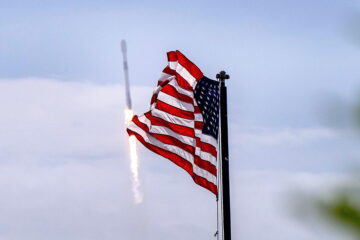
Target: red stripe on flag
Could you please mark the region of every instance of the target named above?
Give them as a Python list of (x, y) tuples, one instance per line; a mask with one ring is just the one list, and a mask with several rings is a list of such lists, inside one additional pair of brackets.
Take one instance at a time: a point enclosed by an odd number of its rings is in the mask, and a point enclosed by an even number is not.
[[(135, 124), (146, 132), (149, 132), (149, 129), (147, 125), (139, 121), (139, 119), (137, 115), (134, 115), (131, 121), (135, 123)], [(151, 112), (147, 112), (146, 114), (145, 112), (145, 115), (149, 113)]]
[(168, 82), (169, 84), (169, 80), (167, 79), (163, 80), (159, 80), (157, 85), (159, 86), (163, 86), (167, 84)]
[[(160, 141), (166, 144), (173, 145), (177, 146), (186, 151), (190, 153), (190, 154), (194, 154), (195, 153), (195, 149), (194, 147), (184, 143), (177, 139), (171, 136), (167, 135), (150, 132), (149, 133), (149, 129), (146, 124), (141, 123), (138, 118), (139, 117), (135, 116), (132, 121), (140, 128), (146, 132)], [(151, 119), (151, 115), (148, 114), (150, 113), (146, 113), (145, 116), (149, 119)]]
[(201, 159), (199, 156), (195, 155), (194, 158), (194, 163), (200, 167), (201, 168), (207, 171), (215, 176), (217, 176), (217, 173), (216, 166), (215, 166), (208, 161)]
[(162, 111), (166, 112), (175, 116), (176, 116), (187, 119), (192, 120), (194, 119), (194, 113), (189, 111), (182, 110), (180, 109), (165, 103), (159, 100), (157, 100), (156, 103), (156, 108)]
[(203, 129), (203, 122), (195, 121), (195, 128), (201, 130)]
[[(192, 146), (188, 145), (173, 137), (168, 135), (161, 134), (150, 132), (149, 133), (149, 129), (146, 124), (144, 124), (141, 122), (139, 120), (137, 116), (135, 116), (132, 121), (140, 128), (149, 134), (157, 139), (162, 142), (170, 145), (174, 145), (179, 147), (184, 150), (190, 153), (190, 154), (194, 154), (195, 152), (195, 148)], [(150, 118), (147, 116), (146, 116), (146, 117)]]
[(176, 76), (176, 80), (179, 86), (184, 89), (189, 91), (193, 91), (193, 88), (192, 87), (187, 80), (186, 80), (181, 76), (177, 73), (174, 75)]
[(195, 140), (196, 138), (196, 146), (200, 148), (201, 150), (201, 151), (209, 153), (215, 157), (217, 157), (217, 151), (216, 147), (212, 145), (201, 141), (200, 138), (196, 137)]
[(192, 146), (186, 144), (175, 138), (168, 135), (164, 135), (160, 134), (151, 133), (151, 135), (160, 141), (166, 144), (173, 145), (175, 145), (179, 147), (185, 151), (189, 152), (190, 154), (194, 154), (195, 150), (196, 149)]
[(199, 107), (198, 106), (194, 106), (194, 112), (197, 113), (201, 113), (201, 111)]
[(166, 66), (163, 71), (165, 73), (171, 75), (175, 75), (176, 73), (176, 71), (172, 69), (168, 66)]
[(177, 53), (176, 51), (171, 51), (167, 53), (168, 61), (169, 61), (173, 62), (178, 60)]
[(180, 64), (185, 68), (186, 68), (189, 73), (197, 80), (201, 79), (204, 76), (200, 69), (187, 58), (179, 51), (177, 50), (176, 52), (179, 64)]
[(179, 134), (190, 137), (195, 137), (195, 132), (193, 128), (190, 128), (185, 126), (172, 123), (169, 122), (161, 118), (153, 116), (149, 111), (148, 113), (144, 115), (150, 120), (152, 125), (158, 126), (162, 126), (166, 127)]
[[(150, 105), (151, 104), (152, 104), (157, 101), (157, 98), (159, 93), (165, 85), (166, 86), (169, 82), (169, 80), (166, 80), (162, 81), (158, 81), (158, 88), (157, 90), (159, 91), (155, 91), (155, 92), (152, 96)], [(161, 90), (158, 90), (159, 89)]]
[(182, 168), (190, 174), (194, 181), (194, 182), (203, 187), (214, 193), (216, 195), (218, 194), (216, 185), (210, 182), (206, 179), (197, 175), (194, 173), (192, 164), (186, 160), (182, 158), (176, 154), (160, 148), (149, 143), (144, 140), (142, 136), (135, 132), (129, 129), (127, 129), (129, 135), (133, 135), (145, 146), (152, 151), (168, 159), (177, 165)]
[(192, 104), (194, 103), (193, 98), (190, 97), (186, 95), (179, 93), (175, 87), (171, 85), (167, 85), (162, 88), (161, 92), (167, 93), (167, 94), (176, 98), (184, 102)]

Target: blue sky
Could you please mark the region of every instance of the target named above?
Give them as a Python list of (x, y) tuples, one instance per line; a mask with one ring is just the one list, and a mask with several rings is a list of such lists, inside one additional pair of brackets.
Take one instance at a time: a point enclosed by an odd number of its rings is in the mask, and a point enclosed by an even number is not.
[[(350, 96), (357, 85), (359, 71), (356, 64), (359, 60), (358, 49), (347, 37), (347, 26), (355, 15), (357, 7), (355, 1), (332, 1), (330, 5), (325, 1), (225, 1), (220, 4), (211, 2), (153, 2), (149, 3), (112, 1), (98, 2), (66, 2), (46, 1), (24, 2), (15, 1), (3, 4), (1, 11), (0, 32), (2, 36), (0, 44), (0, 77), (5, 78), (38, 77), (53, 78), (68, 81), (84, 81), (104, 84), (117, 83), (122, 80), (120, 40), (125, 38), (128, 42), (132, 84), (151, 86), (164, 64), (166, 51), (180, 49), (192, 59), (209, 77), (213, 77), (221, 69), (226, 69), (231, 73), (232, 79), (229, 83), (230, 95), (239, 96), (239, 103), (230, 104), (234, 113), (247, 112), (235, 118), (259, 124), (273, 124), (292, 127), (297, 126), (312, 125), (314, 120), (308, 118), (322, 94), (337, 94), (341, 96)], [(265, 105), (264, 100), (268, 104), (274, 104), (270, 112), (258, 109)], [(290, 106), (305, 105), (300, 111)]]
[[(118, 63), (121, 58), (119, 48), (119, 39), (127, 38), (130, 49), (129, 55), (131, 63), (152, 57), (154, 66), (142, 67), (143, 73), (132, 72), (137, 84), (150, 84), (145, 79), (157, 73), (157, 69), (163, 65), (164, 58), (162, 52), (176, 48), (192, 54), (194, 61), (200, 58), (205, 72), (213, 76), (221, 64), (232, 70), (232, 75), (240, 77), (246, 73), (253, 73), (261, 67), (264, 74), (270, 70), (274, 74), (285, 71), (283, 68), (300, 71), (304, 68), (330, 66), (341, 62), (339, 58), (356, 58), (354, 51), (347, 43), (343, 33), (347, 23), (356, 10), (354, 1), (332, 1), (331, 5), (323, 1), (226, 1), (219, 4), (199, 2), (153, 2), (149, 3), (113, 1), (96, 2), (90, 1), (83, 2), (31, 1), (33, 2), (13, 1), (9, 3), (3, 3), (1, 10), (1, 34), (6, 37), (1, 38), (1, 76), (6, 77), (23, 77), (32, 76), (45, 77), (54, 76), (63, 79), (95, 81), (104, 83), (117, 82), (120, 74)], [(211, 53), (205, 61), (202, 56), (205, 52)], [(295, 69), (294, 66), (300, 63), (305, 66)], [(355, 61), (348, 61), (346, 65), (355, 65)]]
[[(179, 49), (193, 61), (208, 77), (213, 78), (218, 71), (225, 70), (232, 76), (228, 82), (229, 98), (230, 148), (235, 236), (252, 240), (288, 238), (297, 240), (330, 239), (328, 234), (322, 235), (303, 228), (281, 213), (284, 209), (277, 207), (284, 191), (298, 187), (318, 191), (329, 181), (340, 179), (343, 171), (355, 165), (360, 156), (358, 137), (352, 129), (351, 109), (359, 91), (360, 67), (360, 42), (355, 41), (351, 25), (359, 16), (360, 3), (350, 0), (256, 1), (148, 1), (9, 1), (1, 4), (0, 15), (0, 104), (3, 114), (0, 120), (0, 174), (1, 204), (6, 212), (0, 219), (0, 235), (5, 239), (24, 239), (23, 233), (38, 240), (50, 235), (52, 239), (118, 239), (121, 234), (130, 235), (125, 239), (143, 239), (150, 232), (156, 233), (157, 239), (208, 239), (214, 229), (214, 202), (207, 192), (200, 189), (179, 169), (140, 147), (141, 177), (145, 201), (140, 207), (132, 205), (127, 154), (122, 112), (124, 107), (122, 61), (120, 39), (127, 39), (134, 110), (138, 115), (147, 109), (151, 93), (166, 62), (166, 51)], [(131, 230), (138, 229), (138, 219), (142, 219), (143, 230), (132, 237)], [(187, 216), (200, 207), (202, 212), (189, 222)], [(258, 224), (260, 228), (273, 229), (266, 236), (253, 227)], [(266, 214), (261, 220), (253, 211)], [(332, 233), (332, 239), (345, 239)], [(193, 207), (189, 199), (196, 198)], [(207, 224), (198, 225), (205, 218)], [(180, 227), (189, 231), (175, 231)], [(167, 216), (170, 211), (175, 211), (173, 216)], [(39, 211), (49, 214), (37, 215)], [(18, 225), (18, 219), (25, 219)]]

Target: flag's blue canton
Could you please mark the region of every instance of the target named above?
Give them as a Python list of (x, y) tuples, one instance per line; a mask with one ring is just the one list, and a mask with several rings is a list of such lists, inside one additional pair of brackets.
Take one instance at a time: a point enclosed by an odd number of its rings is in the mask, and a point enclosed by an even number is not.
[(200, 109), (203, 116), (203, 128), (202, 133), (213, 136), (216, 140), (218, 138), (219, 122), (219, 82), (206, 78), (208, 77), (204, 77), (199, 80), (196, 86), (194, 91), (195, 99)]

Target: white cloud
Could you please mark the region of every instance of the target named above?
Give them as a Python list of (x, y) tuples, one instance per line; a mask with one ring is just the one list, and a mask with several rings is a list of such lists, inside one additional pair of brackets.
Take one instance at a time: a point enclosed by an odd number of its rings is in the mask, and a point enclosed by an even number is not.
[[(99, 85), (84, 83), (64, 82), (45, 79), (0, 80), (0, 106), (2, 116), (0, 122), (0, 239), (49, 239), (90, 240), (125, 239), (138, 240), (187, 239), (192, 240), (211, 239), (216, 229), (216, 212), (214, 196), (194, 184), (189, 176), (173, 164), (155, 155), (143, 147), (139, 147), (140, 162), (141, 166), (140, 173), (145, 200), (143, 204), (137, 206), (132, 203), (130, 173), (128, 162), (126, 135), (123, 123), (123, 112), (124, 104), (123, 88), (119, 85)], [(337, 175), (279, 172), (240, 171), (234, 167), (231, 177), (234, 239), (262, 240), (273, 239), (316, 240), (321, 239), (343, 239), (339, 236), (313, 232), (295, 222), (284, 211), (285, 207), (281, 205), (284, 195), (290, 189), (299, 187), (316, 189), (323, 188), (329, 180), (336, 182), (340, 179)], [(274, 133), (276, 145), (300, 137), (303, 141), (332, 137), (332, 133), (325, 131), (301, 131), (294, 134)], [(142, 113), (146, 108), (153, 89), (144, 87), (132, 87), (135, 112)], [(272, 141), (272, 137), (265, 135), (265, 142)], [(231, 158), (236, 161), (236, 155)]]
[(326, 139), (332, 139), (338, 137), (341, 132), (337, 130), (329, 128), (301, 128), (279, 129), (263, 128), (254, 127), (246, 129), (239, 137), (239, 141), (244, 142), (251, 144), (258, 144), (271, 146), (284, 144), (291, 145), (296, 145), (307, 144)]
[[(100, 85), (54, 81), (43, 79), (24, 79), (20, 80), (0, 81), (2, 92), (0, 96), (0, 109), (2, 109), (2, 116), (0, 120), (0, 130), (2, 138), (0, 144), (2, 158), (13, 160), (33, 158), (63, 158), (76, 156), (94, 157), (98, 156), (119, 154), (125, 143), (125, 132), (123, 116), (124, 89), (119, 85)], [(135, 91), (140, 101), (149, 101), (151, 90), (139, 86)]]

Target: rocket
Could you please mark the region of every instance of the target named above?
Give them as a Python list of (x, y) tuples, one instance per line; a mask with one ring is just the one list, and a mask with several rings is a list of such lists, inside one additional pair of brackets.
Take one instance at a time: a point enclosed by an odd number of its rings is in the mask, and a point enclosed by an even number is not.
[(127, 109), (131, 110), (132, 108), (131, 97), (130, 93), (129, 76), (128, 70), (127, 55), (127, 50), (126, 41), (124, 40), (121, 41), (121, 46), (123, 58), (123, 66), (125, 78), (125, 87), (126, 105)]
[[(143, 201), (143, 197), (140, 188), (141, 182), (140, 184), (139, 171), (139, 161), (137, 153), (136, 144), (136, 136), (129, 136), (128, 141), (129, 139), (130, 161), (130, 168), (132, 175), (132, 189), (134, 196), (134, 200), (135, 204), (139, 204)], [(128, 126), (132, 119), (134, 114), (132, 108), (130, 92), (129, 78), (127, 58), (127, 49), (125, 40), (121, 40), (121, 46), (123, 58), (123, 64), (125, 79), (125, 85), (126, 107), (124, 112), (125, 116), (125, 124)]]

